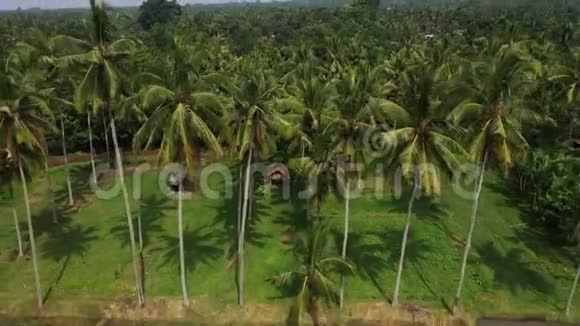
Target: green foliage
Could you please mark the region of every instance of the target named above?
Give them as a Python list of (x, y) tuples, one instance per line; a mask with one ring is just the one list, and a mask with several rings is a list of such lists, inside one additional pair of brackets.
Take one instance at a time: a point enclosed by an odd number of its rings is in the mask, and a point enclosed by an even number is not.
[(528, 205), (530, 222), (532, 226), (543, 228), (550, 234), (553, 241), (565, 244), (577, 244), (577, 239), (576, 229), (580, 224), (578, 217), (580, 213), (580, 208), (578, 204), (580, 189), (577, 177), (578, 173), (577, 158), (569, 156), (556, 152), (547, 152), (543, 150), (535, 150), (527, 155), (523, 160), (519, 161), (515, 169), (514, 181), (519, 190), (523, 194)]
[(174, 0), (148, 0), (143, 2), (139, 9), (139, 15), (137, 20), (143, 29), (150, 30), (155, 24), (166, 24), (173, 21), (178, 16), (182, 14), (181, 6)]
[[(88, 151), (87, 111), (92, 113), (92, 133), (99, 153), (112, 118), (118, 127), (121, 147), (159, 150), (160, 162), (184, 161), (190, 169), (201, 167), (204, 149), (213, 152), (212, 160), (225, 152), (238, 163), (247, 159), (269, 163), (282, 159), (298, 172), (296, 185), (305, 180), (315, 181), (299, 189), (313, 195), (307, 205), (316, 210), (317, 219), (308, 220), (312, 229), (296, 238), (294, 263), (280, 256), (277, 236), (281, 228), (296, 230), (300, 227), (258, 218), (265, 214), (286, 219), (280, 208), (305, 215), (300, 204), (264, 203), (251, 183), (249, 191), (253, 214), (248, 219), (248, 284), (259, 292), (253, 297), (263, 299), (275, 291), (262, 283), (282, 268), (288, 272), (273, 280), (296, 298), (295, 317), (305, 308), (315, 319), (319, 302), (335, 303), (334, 276), (352, 268), (350, 261), (338, 259), (328, 228), (311, 222), (339, 214), (343, 181), (368, 178), (363, 172), (378, 163), (386, 164), (389, 173), (401, 168), (405, 178), (416, 177), (426, 194), (435, 195), (451, 207), (443, 219), (419, 219), (410, 236), (407, 270), (416, 269), (416, 275), (405, 275), (410, 299), (440, 303), (422, 269), (434, 270), (432, 281), (445, 296), (455, 281), (447, 276), (456, 270), (457, 246), (463, 247), (463, 231), (471, 202), (450, 196), (446, 177), (468, 160), (480, 165), (489, 158), (484, 182), (488, 183), (481, 200), (482, 231), (477, 230), (474, 240), (477, 262), (470, 262), (465, 304), (492, 306), (493, 312), (504, 312), (494, 301), (514, 302), (516, 292), (524, 293), (521, 306), (552, 303), (552, 284), (562, 288), (561, 276), (551, 276), (565, 264), (544, 259), (533, 265), (541, 253), (540, 243), (561, 254), (580, 227), (578, 171), (562, 146), (578, 136), (580, 92), (580, 41), (577, 6), (556, 7), (545, 1), (517, 1), (509, 9), (496, 7), (496, 1), (475, 5), (451, 1), (405, 2), (406, 8), (380, 8), (380, 1), (334, 2), (330, 8), (303, 8), (296, 4), (231, 5), (207, 8), (182, 8), (174, 1), (147, 0), (138, 11), (107, 8), (102, 1), (90, 0), (91, 12), (15, 13), (0, 15), (0, 148), (4, 149), (0, 169), (3, 184), (10, 183), (13, 160), (43, 154), (47, 145), (50, 153), (61, 153), (61, 135), (54, 127), (53, 118), (62, 119), (69, 152)], [(394, 199), (375, 200), (365, 196), (353, 200), (353, 236), (347, 256), (356, 262), (361, 278), (353, 277), (352, 298), (365, 299), (376, 294), (368, 279), (380, 285), (393, 280), (384, 263), (394, 264), (398, 243), (388, 242), (399, 237), (405, 205)], [(188, 221), (184, 237), (210, 267), (194, 264), (187, 272), (202, 270), (200, 276), (210, 285), (195, 284), (195, 295), (217, 292), (229, 299), (233, 290), (224, 280), (228, 275), (212, 261), (219, 255), (214, 242), (232, 242), (216, 227), (235, 214), (235, 204), (198, 199), (185, 213), (203, 215), (199, 221)], [(88, 194), (87, 226), (57, 230), (40, 225), (50, 259), (58, 259), (68, 246), (59, 242), (60, 235), (79, 243), (70, 259), (92, 249), (79, 242), (92, 241), (111, 256), (106, 229), (91, 217), (102, 217), (109, 224), (121, 208), (116, 203), (101, 203)], [(123, 258), (98, 256), (103, 261), (120, 267), (114, 279), (94, 277), (84, 291), (107, 295), (123, 284)], [(487, 181), (497, 168), (521, 188), (504, 199), (502, 187)], [(173, 278), (154, 271), (161, 283), (151, 285), (154, 294), (174, 294)], [(447, 207), (418, 201), (415, 215), (432, 218)], [(169, 249), (160, 248), (168, 262), (176, 240), (164, 233)], [(268, 246), (258, 248), (255, 230), (262, 228)], [(254, 268), (253, 252), (273, 260)], [(91, 222), (97, 224), (102, 237), (94, 238)], [(494, 207), (509, 199), (513, 202), (498, 210)], [(349, 172), (350, 163), (360, 164), (361, 168)], [(489, 303), (478, 296), (481, 292), (490, 297)], [(429, 244), (437, 248), (433, 254), (426, 251)], [(12, 284), (3, 284), (0, 288), (13, 289)], [(90, 267), (106, 268), (93, 261)], [(330, 232), (339, 227), (331, 221)], [(68, 290), (82, 285), (66, 284)], [(514, 277), (512, 270), (526, 275)]]
[(281, 274), (272, 278), (271, 282), (275, 285), (289, 290), (295, 297), (295, 302), (291, 309), (291, 313), (289, 319), (299, 324), (302, 315), (305, 310), (310, 313), (314, 324), (318, 324), (318, 306), (322, 303), (334, 305), (338, 304), (338, 287), (333, 278), (338, 274), (351, 274), (354, 270), (354, 266), (339, 256), (330, 233), (328, 226), (321, 222), (312, 226), (310, 230), (297, 236), (292, 251), (296, 257), (297, 265), (295, 270)]

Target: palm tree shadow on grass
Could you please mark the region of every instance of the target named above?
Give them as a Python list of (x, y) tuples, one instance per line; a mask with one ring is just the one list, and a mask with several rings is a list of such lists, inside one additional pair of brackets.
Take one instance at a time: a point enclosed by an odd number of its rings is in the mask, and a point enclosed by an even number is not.
[(476, 248), (480, 261), (494, 271), (494, 282), (498, 283), (508, 288), (512, 294), (516, 294), (522, 290), (529, 290), (535, 293), (549, 294), (553, 293), (554, 287), (542, 274), (531, 267), (531, 262), (524, 260), (524, 250), (517, 248), (513, 248), (504, 253), (499, 250), (490, 242)]
[(307, 215), (308, 214), (307, 209), (306, 201), (293, 194), (289, 199), (285, 199), (279, 188), (275, 187), (272, 191), (271, 203), (274, 206), (289, 204), (291, 206), (275, 216), (274, 215), (273, 222), (287, 228), (287, 231), (297, 232), (306, 230), (310, 224)]
[[(93, 195), (93, 191), (91, 187), (90, 180), (92, 174), (90, 165), (71, 165), (69, 171), (70, 173), (71, 185), (74, 201), (83, 204), (87, 202), (89, 196)], [(68, 188), (64, 183), (55, 194), (55, 198), (57, 202), (61, 204), (66, 203), (68, 204)]]
[[(238, 229), (239, 180), (238, 176), (233, 170), (232, 175), (236, 176), (232, 185), (233, 192), (230, 196), (226, 196), (215, 206), (217, 213), (212, 222), (211, 227), (221, 224), (223, 225), (224, 231), (220, 240), (224, 243), (228, 243), (228, 258), (234, 257), (237, 250)], [(252, 216), (247, 218), (246, 227), (246, 243), (254, 246), (263, 247), (265, 244), (264, 240), (267, 238), (267, 235), (257, 231), (257, 225), (266, 213), (266, 206), (263, 202), (263, 196), (256, 192), (251, 208), (253, 212)]]
[[(171, 209), (169, 202), (160, 195), (150, 195), (139, 201), (139, 209), (132, 215), (135, 235), (135, 240), (137, 243), (137, 247), (141, 278), (140, 282), (145, 292), (146, 279), (147, 273), (145, 272), (146, 266), (145, 259), (147, 255), (145, 251), (149, 249), (148, 246), (154, 236), (164, 231), (160, 220), (166, 216), (165, 211)], [(110, 233), (119, 241), (122, 248), (128, 248), (131, 243), (129, 229), (127, 223), (127, 217), (124, 215), (116, 218), (117, 224), (110, 229)], [(141, 221), (141, 225), (139, 230), (139, 217)]]
[[(574, 266), (574, 264), (579, 258), (575, 254), (575, 248), (571, 247), (566, 247), (559, 242), (557, 246), (545, 239), (550, 238), (545, 234), (545, 230), (531, 227), (526, 225), (527, 226), (513, 227), (514, 235), (507, 239), (516, 243), (521, 243), (544, 259), (558, 263), (563, 265)], [(564, 273), (564, 276), (556, 276), (568, 279), (568, 275)]]
[(446, 309), (448, 313), (453, 313), (453, 309), (452, 308), (444, 297), (437, 294), (437, 292), (433, 288), (429, 280), (425, 277), (425, 273), (422, 272), (417, 264), (413, 262), (409, 264), (412, 269), (413, 269), (423, 285), (434, 298), (439, 300), (440, 301), (442, 306)]
[[(32, 216), (33, 227), (35, 239), (37, 239), (37, 246), (39, 245), (45, 234), (47, 239), (51, 239), (57, 237), (71, 224), (72, 220), (70, 216), (70, 211), (60, 207), (56, 207), (56, 212), (59, 217), (59, 223), (55, 224), (52, 219), (52, 208), (48, 207), (45, 207)], [(29, 255), (31, 250), (30, 246), (28, 228), (28, 224), (24, 216), (19, 216), (19, 226), (23, 243), (24, 255)]]
[[(140, 214), (141, 220), (141, 230), (143, 241), (143, 248), (147, 248), (150, 243), (153, 236), (160, 233), (164, 230), (161, 224), (161, 220), (167, 216), (166, 212), (172, 208), (169, 202), (161, 195), (156, 194), (154, 195), (149, 195), (139, 201), (139, 210), (133, 214), (134, 226), (138, 228), (138, 214)], [(126, 216), (124, 216), (114, 219), (119, 222), (111, 228), (110, 233), (119, 241), (122, 248), (130, 246), (130, 239)], [(138, 238), (138, 230), (136, 228), (135, 232), (135, 237)], [(138, 241), (140, 239), (134, 239)]]
[[(383, 255), (388, 249), (380, 238), (375, 234), (366, 235), (362, 233), (350, 233), (347, 249), (347, 258), (357, 267), (356, 272), (363, 280), (370, 280), (379, 293), (385, 301), (390, 301), (384, 288), (378, 279), (381, 274), (389, 268), (389, 260)], [(335, 230), (334, 234), (336, 245), (339, 249), (342, 244), (343, 236), (341, 231)]]
[[(195, 271), (198, 266), (202, 264), (207, 264), (223, 255), (223, 251), (219, 245), (219, 237), (214, 234), (211, 227), (203, 226), (193, 230), (185, 229), (183, 234), (184, 242), (185, 266), (189, 272)], [(169, 264), (175, 265), (179, 272), (179, 236), (163, 236), (160, 240), (162, 244), (152, 250), (162, 253), (162, 266)]]
[[(413, 208), (413, 213), (415, 217), (426, 219), (432, 222), (440, 222), (446, 214), (446, 206), (441, 202), (430, 197), (421, 196), (421, 197), (415, 200)], [(398, 198), (394, 197), (389, 201), (383, 201), (391, 213), (407, 214), (409, 201), (411, 194), (410, 192), (406, 192)]]
[(503, 180), (495, 180), (492, 182), (485, 183), (487, 187), (498, 193), (503, 194), (504, 198), (503, 207), (512, 208), (516, 208), (520, 213), (520, 217), (524, 224), (513, 228), (515, 235), (509, 240), (520, 242), (530, 249), (544, 258), (562, 264), (568, 264), (575, 259), (573, 251), (561, 249), (562, 245), (562, 239), (558, 239), (556, 244), (547, 240), (554, 238), (553, 234), (558, 234), (561, 232), (555, 231), (546, 237), (547, 230), (542, 225), (538, 224), (537, 214), (533, 210), (529, 198), (523, 193), (516, 190)]
[(61, 280), (72, 256), (80, 256), (84, 262), (85, 253), (88, 251), (89, 243), (97, 239), (96, 232), (96, 228), (92, 227), (86, 227), (77, 224), (63, 227), (58, 231), (50, 236), (47, 240), (43, 242), (41, 247), (43, 256), (58, 262), (64, 259), (61, 268), (45, 294), (43, 301), (47, 301), (54, 288)]
[[(413, 213), (415, 217), (419, 218), (440, 230), (456, 243), (460, 245), (465, 245), (465, 241), (461, 238), (458, 238), (445, 224), (444, 216), (447, 216), (447, 205), (432, 198), (423, 196), (414, 202)], [(398, 198), (394, 198), (390, 201), (386, 202), (387, 207), (390, 209), (390, 212), (401, 214), (407, 214), (408, 208), (408, 203), (411, 193), (405, 193), (404, 195)]]
[[(226, 258), (228, 260), (227, 269), (234, 267), (233, 280), (239, 293), (237, 256), (238, 244), (238, 219), (240, 192), (240, 186), (239, 171), (232, 168), (231, 173), (234, 177), (230, 186), (233, 191), (230, 196), (225, 196), (216, 206), (217, 213), (212, 221), (210, 229), (222, 223), (224, 232), (220, 233), (219, 243), (225, 244)], [(248, 244), (262, 248), (265, 246), (265, 239), (269, 236), (261, 233), (256, 229), (262, 217), (267, 213), (262, 194), (256, 192), (257, 187), (254, 188), (254, 197), (250, 204), (251, 205), (252, 215), (247, 217), (245, 235), (246, 249)], [(224, 189), (229, 185), (221, 184), (218, 186)], [(261, 180), (256, 179), (255, 185), (260, 184)]]
[[(352, 232), (349, 236), (349, 244), (347, 250), (347, 258), (354, 263), (360, 276), (371, 281), (379, 293), (387, 302), (391, 302), (390, 296), (379, 280), (379, 276), (388, 270), (395, 274), (400, 255), (403, 230), (395, 230), (373, 231), (362, 234)], [(405, 265), (417, 263), (426, 260), (427, 255), (432, 249), (425, 239), (418, 239), (411, 228), (406, 248)], [(338, 244), (342, 243), (342, 233), (337, 232), (335, 238)]]
[[(56, 207), (56, 213), (58, 217), (58, 223), (54, 223), (52, 219), (52, 208), (48, 205), (32, 216), (34, 232), (34, 236), (38, 238), (46, 234), (51, 238), (60, 233), (72, 223), (71, 210), (63, 207)], [(26, 222), (21, 221), (21, 230), (26, 231), (28, 230), (28, 226)]]

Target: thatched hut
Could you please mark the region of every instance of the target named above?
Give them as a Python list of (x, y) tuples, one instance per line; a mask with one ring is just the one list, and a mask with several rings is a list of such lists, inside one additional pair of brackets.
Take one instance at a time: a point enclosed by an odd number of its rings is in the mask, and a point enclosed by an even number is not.
[(290, 173), (286, 165), (279, 163), (275, 163), (268, 166), (267, 171), (264, 178), (264, 183), (273, 185), (274, 184), (279, 185), (290, 179)]

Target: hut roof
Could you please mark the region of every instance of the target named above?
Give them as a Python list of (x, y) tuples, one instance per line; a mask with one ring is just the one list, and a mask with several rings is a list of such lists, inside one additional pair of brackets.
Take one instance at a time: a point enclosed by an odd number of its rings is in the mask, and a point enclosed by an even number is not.
[(274, 163), (269, 166), (268, 165), (266, 177), (265, 175), (266, 182), (275, 181), (286, 180), (290, 178), (290, 174), (288, 169), (286, 165), (279, 163)]

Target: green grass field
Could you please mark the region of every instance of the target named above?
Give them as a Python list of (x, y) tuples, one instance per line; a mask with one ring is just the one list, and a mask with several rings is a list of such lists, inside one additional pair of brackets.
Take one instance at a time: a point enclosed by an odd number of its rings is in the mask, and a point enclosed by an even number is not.
[[(489, 177), (482, 194), (480, 220), (477, 228), (464, 291), (464, 309), (476, 315), (546, 315), (552, 318), (561, 318), (574, 272), (573, 263), (562, 249), (551, 247), (541, 234), (528, 231), (522, 221), (521, 205), (504, 193), (501, 179)], [(62, 221), (57, 226), (52, 223), (44, 179), (38, 177), (30, 184), (35, 230), (38, 241), (42, 286), (47, 298), (48, 310), (54, 301), (86, 299), (113, 300), (132, 294), (133, 279), (124, 208), (121, 196), (108, 200), (96, 199), (87, 187), (89, 167), (77, 164), (72, 169), (75, 196), (84, 202), (78, 211), (60, 211)], [(401, 293), (401, 302), (426, 304), (434, 309), (442, 309), (451, 303), (458, 280), (463, 240), (466, 232), (471, 202), (455, 196), (450, 187), (444, 187), (442, 197), (437, 205), (421, 199), (416, 206), (416, 216), (412, 225)], [(347, 279), (346, 302), (389, 300), (392, 293), (407, 203), (405, 198), (398, 200), (388, 193), (382, 200), (367, 194), (351, 202), (351, 236), (349, 256), (357, 265), (357, 274)], [(231, 199), (208, 199), (199, 196), (185, 203), (186, 234), (185, 238), (190, 296), (202, 298), (216, 305), (234, 305), (237, 299), (234, 269), (226, 269), (237, 209), (237, 194)], [(268, 278), (291, 268), (294, 258), (281, 241), (281, 236), (288, 227), (299, 227), (304, 219), (301, 203), (260, 195), (248, 240), (247, 255), (247, 298), (249, 302), (284, 304), (288, 299), (268, 282)], [(181, 295), (177, 262), (177, 235), (175, 202), (166, 199), (159, 193), (157, 175), (152, 171), (144, 176), (142, 205), (134, 203), (133, 212), (142, 214), (146, 265), (146, 296), (177, 297)], [(26, 259), (10, 261), (10, 252), (17, 246), (10, 208), (5, 200), (0, 209), (0, 306), (15, 305), (33, 301), (34, 286), (31, 262)], [(338, 234), (342, 231), (343, 204), (331, 198), (323, 209)], [(67, 202), (63, 169), (52, 169), (59, 203)], [(19, 218), (24, 229), (25, 217), (20, 188), (16, 187)], [(580, 296), (575, 303), (576, 317), (580, 317)], [(218, 188), (221, 181), (213, 180)]]

